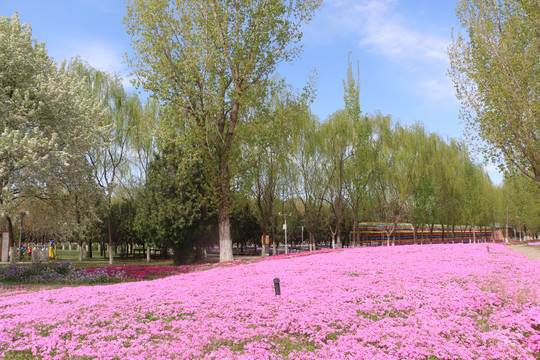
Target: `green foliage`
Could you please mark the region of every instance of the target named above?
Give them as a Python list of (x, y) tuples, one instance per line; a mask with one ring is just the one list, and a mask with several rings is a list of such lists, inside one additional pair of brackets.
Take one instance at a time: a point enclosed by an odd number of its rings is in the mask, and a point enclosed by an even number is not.
[(514, 167), (540, 184), (540, 160), (539, 153), (540, 145), (538, 113), (540, 112), (540, 70), (538, 66), (540, 51), (540, 8), (537, 0), (463, 0), (458, 3), (457, 14), (462, 26), (466, 29), (468, 37), (458, 34), (449, 48), (450, 64), (450, 75), (456, 87), (457, 95), (463, 106), (462, 117), (477, 134), (482, 142), (480, 146), (488, 159), (500, 163), (503, 168)]
[(244, 114), (250, 126), (244, 130), (249, 130), (250, 136), (246, 138), (246, 142), (241, 153), (241, 164), (246, 170), (240, 174), (240, 180), (243, 192), (252, 199), (256, 210), (257, 221), (260, 225), (261, 235), (269, 235), (275, 241), (277, 237), (278, 210), (280, 204), (290, 198), (289, 181), (290, 154), (294, 146), (293, 142), (295, 135), (301, 129), (306, 99), (310, 96), (305, 92), (297, 95), (284, 80), (274, 76), (265, 86), (258, 86), (252, 94), (253, 99)]
[(540, 191), (535, 182), (521, 174), (506, 174), (500, 191), (503, 192), (504, 199), (501, 205), (503, 206), (503, 222), (508, 226), (513, 226), (516, 230), (526, 233), (536, 239), (540, 230)]
[(149, 240), (157, 247), (170, 247), (175, 249), (175, 263), (184, 263), (188, 261), (193, 253), (195, 247), (206, 247), (212, 244), (215, 239), (212, 224), (215, 219), (211, 198), (211, 190), (200, 161), (189, 157), (186, 150), (177, 148), (173, 143), (157, 153), (154, 160), (150, 163), (145, 185), (138, 195), (135, 225), (140, 237)]
[(211, 180), (220, 230), (220, 260), (226, 261), (232, 260), (232, 241), (230, 236), (231, 180), (239, 170), (236, 166), (241, 147), (250, 131), (244, 131), (245, 119), (241, 118), (241, 108), (249, 102), (250, 89), (268, 78), (280, 62), (292, 60), (298, 56), (300, 49), (298, 45), (302, 35), (301, 25), (309, 21), (313, 13), (321, 5), (321, 0), (274, 0), (266, 1), (190, 0), (173, 1), (155, 0), (151, 1), (131, 0), (127, 2), (127, 14), (124, 21), (135, 51), (129, 62), (141, 85), (165, 104), (168, 115), (163, 131), (170, 136), (172, 142), (184, 142), (205, 159), (204, 165)]
[(107, 216), (109, 248), (109, 263), (113, 264), (113, 241), (111, 223), (111, 205), (113, 194), (118, 191), (118, 180), (128, 175), (131, 169), (129, 146), (135, 144), (140, 146), (139, 136), (141, 132), (136, 130), (143, 125), (144, 112), (143, 107), (137, 95), (125, 92), (120, 78), (116, 75), (112, 75), (94, 68), (80, 59), (76, 58), (69, 63), (69, 68), (83, 78), (88, 92), (103, 105), (104, 116), (100, 119), (101, 125), (110, 130), (101, 137), (101, 146), (93, 148), (88, 155), (91, 164), (94, 180), (102, 189)]

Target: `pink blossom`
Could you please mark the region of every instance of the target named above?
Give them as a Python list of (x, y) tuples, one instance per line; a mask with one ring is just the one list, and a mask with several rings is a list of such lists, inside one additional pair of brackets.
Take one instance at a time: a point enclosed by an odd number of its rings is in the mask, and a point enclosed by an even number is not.
[[(39, 355), (46, 359), (64, 359), (82, 357), (100, 359), (364, 359), (536, 359), (540, 357), (540, 267), (538, 261), (530, 260), (500, 244), (490, 244), (490, 253), (483, 244), (453, 244), (367, 248), (359, 248), (271, 258), (249, 262), (201, 266), (202, 271), (185, 273), (155, 280), (106, 285), (73, 287), (36, 291), (21, 289), (0, 292), (0, 358), (23, 354)], [(273, 282), (276, 277), (281, 280), (281, 296), (275, 296)]]

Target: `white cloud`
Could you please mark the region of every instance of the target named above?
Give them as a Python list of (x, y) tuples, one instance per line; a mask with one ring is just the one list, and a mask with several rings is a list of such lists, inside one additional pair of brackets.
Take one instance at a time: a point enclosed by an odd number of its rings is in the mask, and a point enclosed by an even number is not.
[(413, 23), (397, 12), (395, 0), (333, 0), (328, 3), (329, 9), (332, 14), (329, 20), (333, 22), (333, 28), (338, 28), (341, 34), (354, 34), (358, 39), (358, 44), (362, 47), (366, 47), (383, 55), (396, 62), (411, 61), (418, 61), (440, 63), (447, 64), (446, 48), (449, 42), (448, 38), (435, 35), (413, 28), (409, 23)]
[[(446, 74), (449, 64), (446, 49), (450, 42), (450, 30), (443, 27), (423, 15), (414, 13), (407, 0), (327, 0), (325, 4), (326, 24), (318, 27), (328, 31), (322, 35), (326, 40), (346, 38), (355, 42), (360, 49), (371, 54), (376, 57), (384, 59), (394, 64), (393, 71), (401, 72), (395, 79), (396, 86), (406, 87), (408, 92), (412, 93), (422, 100), (422, 106), (435, 104), (453, 107), (457, 105), (453, 86)], [(403, 13), (403, 8), (407, 9), (408, 13)]]
[(119, 52), (110, 45), (96, 42), (92, 43), (78, 44), (73, 46), (69, 51), (79, 56), (86, 61), (92, 66), (98, 69), (112, 73), (122, 74), (125, 69), (123, 57), (123, 54)]
[(130, 81), (131, 77), (127, 74), (129, 73), (124, 61), (123, 53), (116, 49), (110, 44), (95, 41), (93, 42), (80, 42), (69, 44), (59, 51), (59, 56), (54, 56), (55, 60), (60, 61), (64, 59), (70, 59), (78, 56), (84, 61), (88, 62), (92, 67), (112, 74), (116, 74), (120, 76), (125, 89), (132, 92), (134, 88)]
[(445, 78), (433, 78), (428, 80), (420, 82), (418, 87), (417, 92), (428, 101), (432, 102), (449, 99), (454, 99), (457, 106), (459, 103), (455, 97), (455, 91), (453, 86), (450, 80)]

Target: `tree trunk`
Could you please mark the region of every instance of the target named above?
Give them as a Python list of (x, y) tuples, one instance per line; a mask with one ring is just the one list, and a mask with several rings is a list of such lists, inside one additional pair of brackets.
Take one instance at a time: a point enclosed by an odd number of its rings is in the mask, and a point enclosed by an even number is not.
[[(218, 208), (218, 231), (220, 255), (220, 262), (227, 262), (233, 260), (233, 246), (230, 228), (230, 178), (229, 169), (227, 161), (228, 158), (226, 154), (227, 149), (224, 149), (224, 153), (220, 154), (219, 165), (219, 177), (214, 184), (214, 188), (216, 189), (218, 196), (217, 206)], [(237, 116), (237, 114), (231, 114), (231, 118), (233, 115)]]
[(276, 231), (275, 220), (273, 216), (271, 216), (270, 221), (271, 221), (270, 228), (270, 232), (272, 244), (272, 255), (277, 255), (277, 240), (276, 242), (277, 236)]
[(90, 258), (91, 259), (93, 255), (92, 246), (92, 242), (91, 237), (89, 237), (88, 242), (88, 258)]
[(78, 257), (79, 261), (82, 261), (83, 257), (83, 244), (82, 240), (79, 235), (78, 245), (79, 255)]
[(341, 235), (340, 237), (341, 229), (341, 218), (340, 221), (337, 222), (336, 227), (336, 248), (342, 248)]
[(11, 219), (9, 216), (5, 216), (6, 219), (8, 223), (9, 243), (8, 245), (9, 249), (9, 259), (10, 263), (14, 264), (16, 261), (15, 252), (14, 241), (14, 237), (13, 224)]
[(230, 233), (230, 218), (228, 209), (228, 205), (225, 209), (223, 206), (220, 206), (218, 220), (219, 241), (220, 251), (220, 262), (232, 261), (233, 259), (232, 241)]
[(109, 264), (112, 265), (113, 263), (113, 254), (112, 235), (112, 229), (110, 211), (110, 204), (107, 209), (107, 213), (108, 231), (108, 240)]
[(358, 228), (358, 220), (356, 216), (355, 215), (353, 222), (353, 242), (352, 246), (355, 247), (357, 246)]
[(445, 228), (444, 224), (441, 224), (442, 233), (441, 234), (441, 243), (444, 244), (444, 242)]

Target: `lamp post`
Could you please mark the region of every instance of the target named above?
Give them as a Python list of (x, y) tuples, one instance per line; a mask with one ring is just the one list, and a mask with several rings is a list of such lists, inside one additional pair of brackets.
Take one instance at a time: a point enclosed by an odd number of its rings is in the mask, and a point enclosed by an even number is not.
[(21, 260), (21, 256), (22, 250), (21, 252), (22, 238), (22, 228), (23, 220), (24, 216), (28, 214), (28, 211), (26, 210), (21, 210), (19, 214), (20, 216), (20, 233), (18, 249), (18, 262), (22, 261)]

